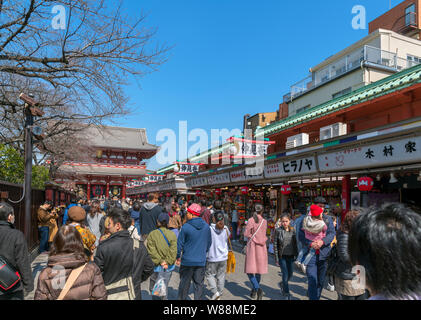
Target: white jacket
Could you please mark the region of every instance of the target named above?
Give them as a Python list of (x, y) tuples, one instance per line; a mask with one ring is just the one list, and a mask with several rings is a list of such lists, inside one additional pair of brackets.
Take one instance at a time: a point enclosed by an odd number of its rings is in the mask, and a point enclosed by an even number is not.
[(224, 261), (228, 259), (228, 238), (230, 235), (229, 229), (225, 225), (223, 230), (218, 230), (215, 225), (216, 224), (211, 224), (210, 229), (211, 231), (212, 243), (207, 255), (207, 261), (212, 262), (219, 262)]

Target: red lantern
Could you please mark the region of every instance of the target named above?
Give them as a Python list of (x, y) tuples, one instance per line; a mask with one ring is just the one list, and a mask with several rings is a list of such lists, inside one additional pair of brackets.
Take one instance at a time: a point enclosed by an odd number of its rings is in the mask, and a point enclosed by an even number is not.
[(219, 196), (220, 194), (221, 196), (221, 191), (222, 193), (221, 189), (216, 189), (215, 192), (215, 194)]
[(199, 190), (196, 191), (196, 196), (200, 196), (201, 195), (201, 191)]
[(374, 180), (370, 177), (362, 177), (357, 180), (357, 186), (360, 191), (371, 191), (373, 188), (374, 184)]
[(167, 198), (168, 197), (171, 197), (171, 194), (170, 193), (166, 193)]
[(244, 195), (248, 193), (249, 189), (248, 187), (241, 187), (241, 191), (243, 195), (244, 193)]
[(281, 193), (285, 195), (289, 195), (291, 193), (291, 189), (292, 190), (290, 185), (283, 185), (281, 188)]

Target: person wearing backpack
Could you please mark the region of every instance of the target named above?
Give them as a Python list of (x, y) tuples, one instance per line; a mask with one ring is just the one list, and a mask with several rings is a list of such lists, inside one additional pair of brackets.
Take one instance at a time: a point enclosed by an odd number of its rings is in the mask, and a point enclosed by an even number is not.
[[(15, 228), (14, 224), (15, 220), (14, 209), (10, 204), (1, 201), (0, 206), (0, 269), (2, 266), (2, 260), (15, 270), (19, 273), (21, 279), (17, 282), (14, 281), (11, 285), (10, 289), (0, 287), (0, 300), (24, 300), (24, 295), (34, 290), (34, 283), (32, 273), (30, 259), (25, 237), (23, 233)], [(3, 270), (5, 273), (6, 269)]]
[(111, 235), (107, 238), (99, 243), (94, 260), (100, 269), (102, 273), (108, 296), (108, 300), (141, 300), (141, 283), (147, 280), (153, 272), (154, 265), (142, 241), (138, 241), (131, 238), (128, 229), (132, 222), (129, 212), (117, 207), (113, 207), (108, 213), (109, 224), (108, 229)]
[(49, 256), (46, 268), (41, 271), (38, 280), (37, 288), (35, 292), (34, 300), (107, 300), (107, 293), (101, 272), (97, 265), (92, 262), (88, 263), (89, 259), (85, 253), (81, 235), (75, 227), (69, 225), (65, 225), (60, 228), (54, 240)]
[[(177, 253), (177, 238), (174, 232), (168, 229), (169, 217), (168, 213), (161, 213), (158, 218), (157, 223), (158, 228), (149, 234), (147, 240), (147, 250), (155, 266), (154, 271), (150, 278), (150, 290), (151, 294), (158, 279), (164, 279), (164, 284), (166, 289), (170, 280), (172, 272), (175, 268), (175, 265)], [(163, 296), (159, 296), (152, 295), (152, 300), (162, 300), (166, 299), (167, 295)], [(167, 288), (166, 290), (166, 294), (168, 292)]]

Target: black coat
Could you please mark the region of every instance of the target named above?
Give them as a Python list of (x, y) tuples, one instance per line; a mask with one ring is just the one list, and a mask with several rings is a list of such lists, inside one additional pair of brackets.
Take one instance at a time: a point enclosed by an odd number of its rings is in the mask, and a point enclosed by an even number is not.
[(335, 270), (335, 275), (344, 280), (352, 280), (356, 275), (350, 271), (352, 271), (352, 267), (348, 251), (348, 241), (349, 237), (347, 233), (340, 232), (337, 236), (337, 247), (338, 259), (339, 259), (336, 271)]
[(297, 239), (295, 229), (288, 232), (282, 227), (275, 229), (274, 248), (274, 252), (276, 261), (278, 261), (283, 255), (296, 256), (298, 255)]
[(33, 291), (34, 287), (34, 281), (32, 277), (32, 273), (30, 257), (27, 246), (26, 240), (23, 233), (15, 228), (13, 225), (5, 221), (0, 221), (0, 254), (18, 271), (21, 276), (21, 280), (19, 284), (6, 292), (0, 288), (0, 295), (24, 290), (27, 292)]
[[(100, 269), (106, 286), (132, 275), (133, 283), (137, 295), (136, 299), (141, 299), (141, 290), (140, 286), (142, 282), (148, 279), (153, 272), (154, 265), (142, 241), (138, 249), (133, 250), (133, 240), (127, 230), (124, 230), (111, 235), (111, 236), (99, 244), (97, 250), (94, 260)], [(133, 251), (135, 255), (133, 258)], [(135, 265), (133, 266), (134, 261), (135, 261)]]

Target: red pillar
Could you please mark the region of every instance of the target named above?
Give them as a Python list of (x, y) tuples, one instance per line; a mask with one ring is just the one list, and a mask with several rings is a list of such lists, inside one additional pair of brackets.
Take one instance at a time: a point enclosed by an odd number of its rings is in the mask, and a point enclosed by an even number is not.
[(351, 199), (350, 195), (351, 191), (351, 175), (347, 175), (343, 177), (342, 182), (342, 209), (343, 207), (341, 221), (343, 221), (347, 212), (350, 210), (350, 205)]
[(122, 191), (122, 199), (125, 199), (126, 197), (126, 181), (124, 178), (123, 182)]
[(87, 200), (90, 200), (91, 189), (91, 185), (90, 180), (87, 185)]
[(107, 182), (106, 185), (106, 192), (105, 197), (108, 198), (109, 196), (109, 185), (110, 187), (109, 182)]

